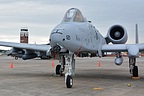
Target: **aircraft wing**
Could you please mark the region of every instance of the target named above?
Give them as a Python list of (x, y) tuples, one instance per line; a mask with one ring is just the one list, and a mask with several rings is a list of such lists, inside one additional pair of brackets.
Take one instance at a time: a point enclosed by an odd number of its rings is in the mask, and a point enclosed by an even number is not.
[(51, 46), (50, 45), (38, 44), (32, 44), (20, 43), (6, 42), (0, 41), (0, 46), (12, 47), (22, 49), (32, 50), (39, 51), (46, 51), (50, 50)]
[(110, 44), (108, 45), (106, 44), (102, 46), (102, 51), (107, 52), (120, 52), (118, 51), (123, 52), (127, 51), (127, 45), (125, 44)]
[(144, 44), (142, 43), (140, 44), (114, 44), (104, 45), (102, 46), (102, 50), (100, 51), (107, 52), (128, 52), (129, 58), (130, 56), (137, 57), (138, 56), (140, 51), (144, 51)]

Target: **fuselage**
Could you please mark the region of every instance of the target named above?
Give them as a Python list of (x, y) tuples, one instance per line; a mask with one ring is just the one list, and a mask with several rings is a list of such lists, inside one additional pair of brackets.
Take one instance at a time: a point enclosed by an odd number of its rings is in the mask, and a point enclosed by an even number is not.
[(82, 22), (84, 23), (76, 22), (68, 22), (66, 23), (62, 23), (56, 26), (52, 31), (50, 35), (50, 45), (53, 47), (57, 45), (59, 45), (68, 50), (69, 50), (73, 52), (79, 52), (77, 51), (86, 52), (92, 52), (90, 53), (96, 52), (101, 45), (99, 44), (106, 44), (105, 39), (98, 31), (93, 25), (88, 22)]
[(93, 25), (84, 18), (82, 14), (79, 10), (75, 8), (71, 8), (71, 9), (67, 11), (61, 23), (55, 27), (52, 31), (50, 35), (50, 43), (51, 47), (56, 47), (54, 46), (58, 45), (72, 52), (85, 52), (96, 53), (99, 48), (104, 44), (106, 44), (106, 43), (105, 39)]

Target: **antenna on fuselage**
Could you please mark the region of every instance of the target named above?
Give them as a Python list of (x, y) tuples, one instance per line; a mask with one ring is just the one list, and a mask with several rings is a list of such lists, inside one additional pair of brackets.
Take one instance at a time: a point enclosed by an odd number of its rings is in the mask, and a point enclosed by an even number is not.
[(138, 44), (139, 43), (138, 32), (138, 24), (136, 24), (135, 28), (136, 34), (134, 35), (136, 35), (135, 39), (135, 43)]

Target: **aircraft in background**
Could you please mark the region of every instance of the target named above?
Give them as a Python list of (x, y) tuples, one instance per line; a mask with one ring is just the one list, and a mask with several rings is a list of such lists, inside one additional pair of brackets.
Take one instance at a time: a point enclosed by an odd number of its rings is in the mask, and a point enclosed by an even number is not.
[(56, 66), (56, 74), (62, 75), (61, 74), (65, 71), (63, 70), (67, 70), (66, 74), (65, 75), (65, 83), (67, 87), (67, 88), (71, 88), (73, 85), (73, 79), (72, 77), (75, 73), (75, 56), (84, 57), (88, 57), (89, 55), (93, 57), (97, 56), (102, 57), (104, 56), (105, 52), (115, 52), (116, 56), (115, 60), (114, 61), (116, 65), (120, 65), (123, 63), (123, 59), (121, 53), (122, 52), (128, 52), (129, 63), (130, 73), (131, 73), (133, 77), (138, 77), (138, 68), (136, 65), (136, 60), (139, 56), (139, 52), (144, 50), (144, 44), (139, 44), (137, 39), (136, 44), (125, 44), (128, 38), (128, 36), (125, 28), (120, 25), (114, 25), (111, 27), (109, 29), (106, 37), (103, 37), (97, 29), (92, 25), (90, 21), (86, 20), (83, 16), (79, 9), (75, 8), (70, 8), (66, 13), (61, 23), (56, 26), (51, 32), (49, 42), (50, 40), (50, 45), (34, 44), (24, 44), (20, 43), (4, 42), (0, 41), (0, 46), (4, 46), (13, 47), (13, 49), (19, 50), (23, 49), (24, 53), (22, 57), (25, 60), (35, 58), (37, 54), (36, 55), (35, 51), (42, 52), (46, 53), (47, 56), (50, 56), (59, 60), (60, 62), (61, 63)]
[[(11, 56), (15, 58), (16, 61), (18, 58), (23, 58), (21, 57), (25, 54), (25, 50), (23, 49), (17, 48), (13, 47), (15, 48), (11, 48), (8, 52), (7, 50), (7, 56)], [(28, 40), (29, 36), (28, 29), (27, 28), (23, 28), (19, 30), (21, 31), (20, 34), (20, 43), (28, 43), (29, 42), (29, 38)], [(46, 59), (50, 59), (51, 57), (50, 56), (46, 56), (46, 52), (38, 51), (33, 51), (33, 56), (30, 58), (34, 57), (33, 58), (39, 57), (37, 58)], [(47, 45), (49, 45), (48, 43)]]
[[(34, 51), (30, 50), (32, 51), (28, 50), (32, 53), (30, 53), (26, 56), (24, 56), (26, 51), (26, 49), (13, 47), (14, 48), (11, 48), (8, 52), (7, 50), (7, 54), (6, 52), (7, 56), (10, 56), (15, 58), (15, 60), (18, 60), (18, 58), (22, 58), (24, 60), (35, 58), (46, 59), (51, 59), (51, 56), (47, 56), (46, 53), (47, 52), (40, 51), (34, 50), (36, 51), (32, 50)], [(50, 44), (42, 44), (45, 45), (49, 45), (50, 47)], [(25, 44), (27, 43), (22, 43)]]

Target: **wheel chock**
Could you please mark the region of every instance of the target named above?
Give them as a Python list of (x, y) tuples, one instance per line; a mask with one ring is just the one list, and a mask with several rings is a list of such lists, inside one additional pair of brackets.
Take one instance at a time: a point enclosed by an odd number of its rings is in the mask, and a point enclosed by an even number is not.
[(131, 84), (127, 84), (128, 87), (131, 87)]
[(132, 76), (131, 78), (135, 80), (139, 80), (140, 78), (140, 76), (136, 77)]
[(105, 90), (102, 88), (93, 88), (93, 90)]

